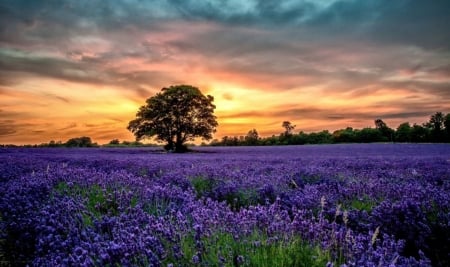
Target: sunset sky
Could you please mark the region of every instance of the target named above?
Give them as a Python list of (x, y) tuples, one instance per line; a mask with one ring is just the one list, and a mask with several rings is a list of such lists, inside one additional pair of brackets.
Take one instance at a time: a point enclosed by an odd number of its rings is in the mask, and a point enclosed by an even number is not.
[(0, 144), (33, 144), (60, 140), (64, 142), (73, 137), (88, 136), (102, 145), (112, 139), (135, 140), (126, 128), (140, 106), (163, 87), (180, 84), (189, 84), (214, 97), (219, 125), (215, 139), (227, 135), (244, 135), (255, 127), (262, 137), (282, 133), (281, 121), (288, 120), (297, 126), (295, 130), (308, 132), (326, 129), (332, 131), (349, 126), (354, 128), (373, 127), (375, 118), (381, 118), (393, 129), (403, 122), (424, 123), (435, 111), (450, 113), (450, 0), (423, 1), (419, 0), (303, 0), (289, 1), (241, 0), (153, 0), (104, 1), (100, 0), (1, 0), (0, 5)]

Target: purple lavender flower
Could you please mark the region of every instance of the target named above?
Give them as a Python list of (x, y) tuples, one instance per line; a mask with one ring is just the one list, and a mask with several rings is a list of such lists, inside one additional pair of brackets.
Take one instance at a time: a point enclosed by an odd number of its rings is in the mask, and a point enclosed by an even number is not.
[[(177, 266), (187, 261), (207, 263), (208, 244), (219, 233), (230, 236), (237, 242), (247, 242), (252, 233), (263, 233), (267, 243), (289, 242), (296, 236), (311, 244), (318, 244), (331, 255), (329, 266), (339, 257), (348, 266), (447, 266), (450, 235), (450, 169), (448, 165), (450, 151), (446, 145), (378, 145), (357, 145), (237, 148), (200, 148), (217, 152), (186, 155), (164, 155), (148, 153), (149, 149), (37, 150), (2, 150), (0, 165), (0, 236), (6, 257), (35, 266), (62, 265), (96, 266), (109, 265), (130, 265)], [(204, 177), (214, 185), (199, 199), (192, 184), (193, 177)], [(230, 259), (244, 265), (249, 256), (244, 253), (233, 259), (222, 247), (223, 260)], [(197, 252), (191, 259), (184, 259), (192, 251), (184, 251), (183, 243), (190, 239)], [(247, 244), (254, 248), (262, 244), (251, 239)]]

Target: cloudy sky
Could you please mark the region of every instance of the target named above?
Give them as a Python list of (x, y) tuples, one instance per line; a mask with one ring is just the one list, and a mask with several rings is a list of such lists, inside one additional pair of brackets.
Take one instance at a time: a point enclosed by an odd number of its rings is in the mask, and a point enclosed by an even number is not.
[(393, 129), (403, 122), (423, 123), (436, 111), (450, 113), (450, 0), (423, 1), (417, 0), (294, 0), (288, 1), (242, 0), (140, 0), (107, 1), (99, 0), (1, 0), (0, 5), (0, 143), (33, 144), (87, 135), (97, 142), (105, 143), (114, 138), (133, 141), (133, 135), (125, 128), (140, 106), (163, 87), (179, 84), (196, 85), (203, 93), (214, 95), (219, 125), (216, 139), (226, 135), (244, 135), (254, 127), (263, 137), (282, 132), (281, 121), (288, 120), (297, 125), (296, 131), (334, 130), (347, 127), (361, 128), (374, 125), (373, 120), (380, 117)]

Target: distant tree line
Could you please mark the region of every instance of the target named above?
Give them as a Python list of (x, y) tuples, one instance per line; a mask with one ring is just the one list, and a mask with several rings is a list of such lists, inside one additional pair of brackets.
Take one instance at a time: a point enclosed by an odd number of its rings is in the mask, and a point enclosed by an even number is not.
[[(25, 145), (19, 147), (99, 147), (101, 146), (96, 143), (97, 142), (93, 142), (91, 138), (86, 136), (81, 136), (83, 137), (78, 137), (69, 139), (65, 142), (51, 140), (50, 142), (46, 143), (31, 145)], [(121, 142), (117, 139), (113, 139), (107, 144), (102, 146), (143, 146), (145, 145), (141, 142), (135, 141), (123, 141)], [(0, 143), (0, 147), (18, 147), (18, 145), (5, 145), (7, 144), (1, 145)]]
[[(60, 141), (55, 142), (53, 140), (48, 143), (44, 143), (37, 145), (28, 145), (25, 147), (101, 147), (96, 142), (92, 142), (92, 139), (89, 137), (83, 136), (81, 137), (71, 138), (64, 143)], [(146, 146), (150, 145), (137, 141), (125, 141), (120, 142), (119, 139), (113, 139), (108, 143), (101, 146), (108, 147), (129, 147)]]
[(92, 142), (91, 138), (86, 136), (82, 136), (82, 137), (71, 138), (64, 143), (61, 141), (55, 141), (53, 140), (49, 141), (51, 142), (32, 145), (22, 145), (22, 146), (6, 144), (2, 145), (0, 145), (2, 147), (98, 147), (100, 146), (96, 143)]
[(390, 128), (381, 118), (374, 121), (375, 127), (373, 128), (354, 129), (351, 127), (337, 130), (331, 133), (327, 129), (319, 132), (307, 133), (301, 131), (296, 134), (294, 133), (295, 125), (288, 121), (285, 121), (281, 124), (285, 131), (277, 135), (273, 135), (270, 137), (260, 137), (256, 129), (252, 129), (244, 136), (225, 136), (220, 140), (214, 139), (210, 145), (215, 146), (233, 146), (274, 145), (291, 145), (314, 144), (351, 143), (391, 142), (402, 142), (423, 143), (430, 142), (437, 143), (450, 142), (450, 113), (445, 115), (441, 112), (437, 112), (430, 117), (429, 121), (421, 125), (417, 124), (412, 125), (408, 122), (404, 122), (395, 129)]
[(121, 142), (120, 141), (119, 139), (113, 139), (107, 144), (106, 144), (102, 146), (109, 147), (132, 147), (151, 146), (158, 146), (154, 144), (145, 144), (139, 141), (125, 141), (125, 140)]
[(119, 139), (112, 139), (108, 144), (100, 145), (95, 142), (93, 142), (91, 138), (86, 136), (71, 138), (65, 142), (52, 140), (47, 143), (22, 145), (6, 144), (0, 144), (0, 147), (27, 147), (31, 148), (40, 147), (102, 147), (134, 147), (153, 146), (157, 146), (154, 144), (145, 144), (141, 142), (137, 141), (119, 141)]
[[(316, 144), (349, 143), (392, 142), (430, 143), (441, 143), (450, 142), (450, 113), (445, 115), (441, 112), (437, 112), (432, 115), (428, 121), (420, 125), (407, 122), (402, 123), (395, 129), (390, 128), (382, 119), (376, 119), (374, 128), (369, 127), (361, 129), (354, 129), (351, 127), (337, 130), (331, 133), (327, 129), (319, 132), (307, 133), (300, 131), (298, 134), (294, 133), (296, 126), (288, 121), (282, 122), (283, 132), (278, 135), (273, 135), (270, 137), (260, 137), (256, 129), (252, 129), (244, 136), (225, 136), (220, 140), (214, 139), (209, 145), (214, 146), (224, 146), (289, 145)], [(64, 143), (60, 141), (52, 141), (36, 145), (24, 145), (20, 147), (97, 147), (101, 146), (92, 141), (90, 137), (84, 136), (81, 137), (71, 138)], [(108, 144), (102, 145), (108, 147), (126, 147), (155, 146), (155, 144), (145, 144), (138, 141), (124, 141), (120, 142), (119, 139), (113, 139)], [(0, 147), (19, 147), (18, 145), (0, 144)]]

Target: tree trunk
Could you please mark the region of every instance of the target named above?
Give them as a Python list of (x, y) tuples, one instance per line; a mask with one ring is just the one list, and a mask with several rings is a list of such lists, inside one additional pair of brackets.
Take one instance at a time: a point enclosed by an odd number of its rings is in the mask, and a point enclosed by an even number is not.
[(187, 147), (184, 145), (182, 144), (184, 143), (181, 136), (181, 132), (180, 134), (177, 134), (176, 138), (175, 147), (175, 151), (176, 153), (180, 153), (187, 152)]
[(187, 150), (188, 150), (186, 146), (181, 143), (182, 144), (176, 143), (175, 147), (175, 151), (176, 153), (180, 153), (187, 152)]
[(174, 142), (170, 139), (168, 141), (167, 139), (167, 143), (164, 147), (165, 150), (168, 151), (173, 151), (175, 148)]

